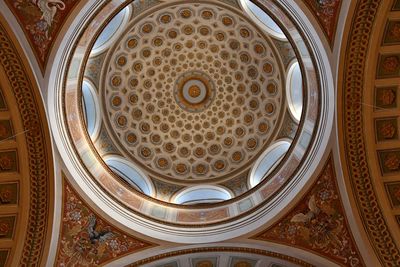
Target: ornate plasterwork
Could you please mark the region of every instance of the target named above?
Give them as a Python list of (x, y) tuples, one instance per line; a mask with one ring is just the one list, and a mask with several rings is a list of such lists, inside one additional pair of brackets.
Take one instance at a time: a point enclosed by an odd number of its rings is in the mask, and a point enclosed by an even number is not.
[[(366, 72), (368, 56), (377, 57), (376, 51), (369, 51), (371, 39), (373, 38), (374, 26), (378, 16), (378, 10), (385, 1), (373, 0), (370, 1), (358, 1), (356, 7), (349, 34), (349, 40), (344, 56), (343, 82), (339, 91), (342, 100), (337, 103), (344, 102), (341, 106), (342, 112), (339, 117), (339, 126), (343, 127), (344, 136), (343, 140), (344, 158), (342, 163), (347, 167), (348, 175), (359, 211), (370, 241), (382, 265), (387, 266), (400, 266), (400, 252), (395, 239), (390, 230), (384, 214), (379, 196), (376, 190), (376, 181), (378, 176), (373, 171), (374, 167), (369, 160), (371, 154), (366, 151), (370, 146), (367, 141), (370, 137), (365, 135), (371, 131), (366, 130), (365, 108), (362, 104), (373, 89), (365, 85), (369, 83), (369, 78), (375, 79), (374, 75)], [(378, 88), (376, 92), (375, 105), (377, 109), (386, 108), (393, 108), (394, 103), (393, 98), (394, 94), (393, 87), (389, 88)], [(387, 160), (389, 168), (396, 168), (394, 154), (384, 155), (383, 161)], [(383, 138), (391, 136), (390, 126), (385, 126), (386, 130), (380, 133)], [(385, 71), (392, 71), (394, 65), (390, 63)], [(367, 120), (374, 121), (369, 117)]]
[(50, 212), (50, 182), (52, 167), (51, 153), (49, 149), (49, 138), (46, 131), (47, 125), (43, 119), (44, 115), (43, 107), (41, 105), (39, 91), (34, 87), (30, 73), (25, 69), (26, 64), (21, 57), (22, 52), (14, 44), (6, 30), (1, 24), (0, 29), (0, 63), (5, 72), (5, 76), (9, 83), (11, 92), (15, 97), (16, 107), (19, 112), (27, 147), (27, 160), (20, 169), (16, 168), (10, 169), (10, 161), (1, 160), (3, 167), (1, 168), (10, 171), (19, 171), (27, 167), (29, 171), (24, 178), (30, 185), (26, 187), (30, 189), (28, 200), (24, 200), (29, 207), (28, 221), (25, 240), (19, 240), (23, 247), (22, 254), (19, 259), (19, 265), (24, 266), (37, 266), (41, 264), (47, 235)]
[(63, 178), (63, 203), (62, 222), (56, 262), (56, 266), (99, 266), (123, 256), (153, 247), (153, 244), (131, 236), (116, 229), (94, 212), (91, 209), (79, 196), (65, 178)]
[(35, 54), (42, 71), (44, 70), (54, 42), (63, 24), (72, 10), (79, 1), (80, 0), (5, 0), (5, 1), (14, 14), (21, 26)]
[(240, 247), (205, 247), (203, 248), (196, 248), (181, 250), (165, 253), (155, 256), (141, 260), (135, 262), (127, 266), (132, 267), (140, 266), (158, 261), (162, 259), (175, 257), (178, 256), (190, 254), (194, 254), (195, 255), (201, 253), (226, 253), (224, 252), (233, 253), (245, 253), (266, 256), (283, 260), (305, 267), (311, 267), (315, 266), (304, 261), (291, 256), (286, 255), (266, 250), (250, 248)]
[(342, 0), (303, 0), (314, 14), (315, 17), (321, 26), (331, 46), (333, 46), (340, 11)]
[(204, 3), (185, 5), (181, 4), (169, 6), (144, 17), (131, 21), (131, 25), (108, 54), (100, 87), (100, 92), (104, 108), (104, 119), (116, 145), (141, 168), (153, 176), (163, 178), (169, 181), (176, 180), (204, 183), (204, 180), (216, 180), (233, 176), (248, 170), (252, 164), (271, 142), (280, 125), (285, 103), (282, 86), (285, 75), (278, 62), (279, 57), (269, 38), (245, 17), (235, 11)]
[(365, 265), (359, 253), (352, 235), (347, 221), (336, 181), (336, 177), (333, 165), (335, 164), (330, 157), (315, 184), (295, 208), (288, 213), (284, 218), (266, 230), (254, 237), (255, 239), (259, 240), (275, 242), (297, 247), (320, 254), (344, 266), (363, 266)]

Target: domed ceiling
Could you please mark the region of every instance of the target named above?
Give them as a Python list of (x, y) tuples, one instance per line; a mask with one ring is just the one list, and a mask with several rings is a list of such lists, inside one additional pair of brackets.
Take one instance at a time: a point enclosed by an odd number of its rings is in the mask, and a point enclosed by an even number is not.
[[(293, 49), (280, 28), (263, 11), (264, 17), (253, 18), (240, 9), (229, 7), (218, 1), (211, 3), (201, 2), (194, 4), (172, 3), (142, 15), (132, 16), (132, 9), (129, 5), (120, 11), (98, 36), (91, 51), (85, 73), (83, 92), (85, 117), (90, 137), (102, 159), (115, 173), (141, 192), (159, 199), (179, 203), (187, 202), (206, 203), (230, 199), (245, 192), (258, 183), (282, 159), (294, 137), (302, 111), (302, 77)], [(298, 116), (291, 115), (287, 97), (286, 87), (294, 87)], [(297, 65), (298, 71), (294, 85), (289, 77), (289, 66)], [(268, 33), (268, 22), (280, 32), (279, 36)], [(227, 186), (231, 182), (241, 183), (240, 190)], [(286, 53), (281, 52), (278, 42), (286, 44)], [(277, 146), (274, 153), (267, 158), (265, 152)], [(289, 134), (280, 134), (285, 127), (289, 129)], [(178, 200), (183, 195), (184, 200)], [(256, 171), (258, 165), (261, 170)]]
[[(317, 164), (311, 162), (321, 152), (332, 120), (329, 92), (321, 82), (327, 78), (320, 72), (313, 49), (290, 17), (276, 4), (268, 3), (263, 10), (245, 1), (199, 1), (190, 4), (180, 1), (135, 1), (124, 5), (114, 3), (106, 4), (88, 25), (84, 25), (80, 34), (66, 61), (63, 83), (55, 94), (59, 94), (60, 104), (53, 108), (65, 118), (56, 122), (62, 145), (69, 152), (65, 159), (74, 179), (95, 202), (110, 212), (126, 208), (127, 219), (133, 223), (149, 224), (158, 237), (188, 228), (187, 242), (194, 242), (192, 236), (199, 238), (196, 242), (204, 242), (203, 236), (226, 239), (230, 230), (240, 234), (237, 220), (256, 228), (257, 220), (246, 220), (245, 216), (261, 211), (265, 217), (271, 211), (265, 203), (280, 203), (299, 181), (307, 182)], [(189, 233), (194, 227), (203, 227), (197, 234)], [(203, 228), (217, 224), (210, 234)], [(169, 225), (172, 232), (166, 233), (164, 223)], [(106, 198), (109, 202), (100, 204)], [(231, 229), (227, 230), (225, 222)]]

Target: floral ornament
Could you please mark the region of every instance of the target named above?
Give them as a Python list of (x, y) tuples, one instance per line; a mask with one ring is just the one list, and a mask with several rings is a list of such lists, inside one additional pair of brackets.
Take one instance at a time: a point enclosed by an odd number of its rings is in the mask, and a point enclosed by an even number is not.
[(396, 129), (392, 122), (387, 122), (383, 124), (382, 125), (379, 129), (380, 132), (382, 136), (386, 139), (392, 139), (396, 133)]
[(0, 169), (4, 171), (7, 171), (12, 169), (13, 168), (14, 160), (9, 156), (0, 156)]
[(341, 0), (305, 0), (306, 4), (308, 4), (313, 12), (315, 13), (317, 19), (321, 24), (326, 33), (327, 36), (330, 42), (332, 42), (335, 34), (341, 2)]
[(379, 100), (383, 105), (388, 106), (386, 105), (391, 105), (395, 102), (396, 96), (395, 92), (391, 89), (387, 89), (383, 90), (379, 98)]
[(12, 194), (11, 190), (5, 189), (1, 191), (0, 192), (0, 201), (2, 204), (6, 204), (11, 202)]
[(382, 66), (384, 70), (385, 71), (390, 73), (394, 73), (395, 72), (399, 69), (400, 65), (400, 61), (398, 56), (389, 56), (384, 59)]
[(384, 162), (384, 166), (390, 171), (398, 171), (400, 168), (400, 158), (397, 154), (393, 153), (390, 153), (385, 157)]
[(40, 65), (43, 67), (47, 59), (54, 41), (56, 38), (65, 20), (79, 0), (5, 0), (5, 1), (16, 16), (19, 22), (32, 46), (32, 48), (35, 52)]
[(395, 23), (392, 27), (389, 32), (389, 36), (394, 39), (400, 39), (400, 25), (399, 23)]
[(63, 223), (61, 233), (61, 239), (58, 247), (57, 266), (98, 266), (114, 259), (152, 246), (152, 244), (126, 235), (109, 225), (102, 219), (91, 211), (88, 207), (78, 196), (69, 185), (64, 185), (64, 208)]
[(10, 223), (3, 222), (1, 223), (0, 224), (0, 236), (4, 236), (8, 235), (8, 233), (10, 232), (11, 228), (12, 227), (8, 224)]
[(343, 207), (339, 196), (334, 173), (332, 160), (330, 159), (323, 172), (312, 189), (307, 193), (305, 198), (286, 216), (279, 222), (270, 228), (255, 237), (255, 239), (281, 243), (309, 250), (329, 258), (341, 265), (348, 266), (362, 266), (363, 263), (350, 232), (344, 213)]

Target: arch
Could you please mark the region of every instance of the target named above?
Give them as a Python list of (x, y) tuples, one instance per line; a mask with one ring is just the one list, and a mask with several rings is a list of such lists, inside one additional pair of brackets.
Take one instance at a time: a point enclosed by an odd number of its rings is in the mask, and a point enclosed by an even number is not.
[(196, 186), (185, 189), (178, 193), (173, 199), (173, 203), (178, 204), (186, 204), (186, 205), (190, 204), (213, 203), (218, 202), (230, 199), (232, 198), (232, 194), (226, 189), (218, 186), (206, 185), (208, 186), (199, 185), (201, 186)]
[(89, 81), (85, 79), (82, 86), (82, 102), (84, 114), (85, 119), (87, 128), (89, 134), (94, 141), (98, 135), (100, 130), (101, 120), (100, 106), (98, 102), (98, 97), (95, 89), (93, 84)]
[(113, 44), (114, 40), (124, 29), (129, 19), (131, 11), (129, 6), (128, 5), (114, 16), (114, 17), (107, 25), (100, 34), (97, 39), (93, 46), (91, 53), (92, 56), (102, 53), (105, 50), (111, 45)]
[(268, 175), (284, 156), (290, 147), (291, 143), (287, 141), (279, 141), (270, 146), (258, 160), (255, 164), (251, 172), (249, 180), (250, 188), (254, 187), (258, 184)]
[(267, 32), (274, 37), (279, 39), (281, 40), (285, 40), (287, 39), (285, 35), (281, 29), (270, 16), (250, 0), (240, 0), (241, 5), (244, 10), (255, 23)]
[(155, 196), (155, 190), (153, 185), (149, 178), (145, 177), (147, 176), (137, 168), (130, 162), (120, 157), (116, 156), (110, 156), (105, 158), (105, 162), (113, 171), (127, 182), (133, 187), (137, 190), (149, 196)]
[(288, 72), (286, 83), (286, 90), (289, 109), (290, 113), (294, 119), (298, 122), (300, 121), (303, 108), (303, 85), (302, 87), (303, 81), (300, 66), (297, 60), (294, 60), (290, 65)]

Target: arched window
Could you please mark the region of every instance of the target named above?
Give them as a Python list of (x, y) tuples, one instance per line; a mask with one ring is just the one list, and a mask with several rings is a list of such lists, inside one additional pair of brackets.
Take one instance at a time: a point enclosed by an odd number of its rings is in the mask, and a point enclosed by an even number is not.
[(92, 55), (101, 53), (102, 52), (110, 46), (113, 42), (114, 38), (116, 38), (126, 25), (128, 21), (130, 13), (130, 9), (129, 6), (128, 6), (123, 9), (117, 14), (115, 16), (107, 25), (101, 33), (97, 39), (93, 47), (92, 51)]
[(261, 182), (273, 169), (281, 160), (288, 150), (291, 144), (286, 141), (279, 141), (269, 147), (255, 164), (251, 172), (250, 177), (250, 186), (251, 188), (255, 186)]
[(177, 204), (192, 204), (209, 203), (213, 203), (222, 201), (227, 200), (232, 198), (232, 194), (227, 190), (221, 187), (213, 186), (196, 186), (185, 189), (176, 195), (173, 202)]
[(300, 121), (302, 112), (303, 104), (303, 95), (302, 76), (299, 63), (296, 60), (290, 67), (288, 72), (286, 86), (287, 96), (289, 108), (292, 115), (297, 121)]
[(89, 134), (92, 139), (96, 139), (100, 129), (100, 120), (101, 122), (100, 113), (100, 108), (98, 102), (98, 97), (94, 88), (92, 84), (84, 79), (82, 89), (83, 98), (82, 102), (84, 114), (85, 119), (87, 128)]
[(130, 162), (122, 158), (118, 157), (109, 157), (105, 159), (105, 163), (119, 176), (122, 178), (137, 190), (149, 196), (154, 196), (154, 188), (150, 180), (137, 168)]
[(286, 37), (280, 27), (276, 24), (274, 20), (260, 8), (255, 4), (249, 0), (241, 0), (242, 7), (257, 24), (266, 31), (273, 36), (280, 39), (286, 39)]

